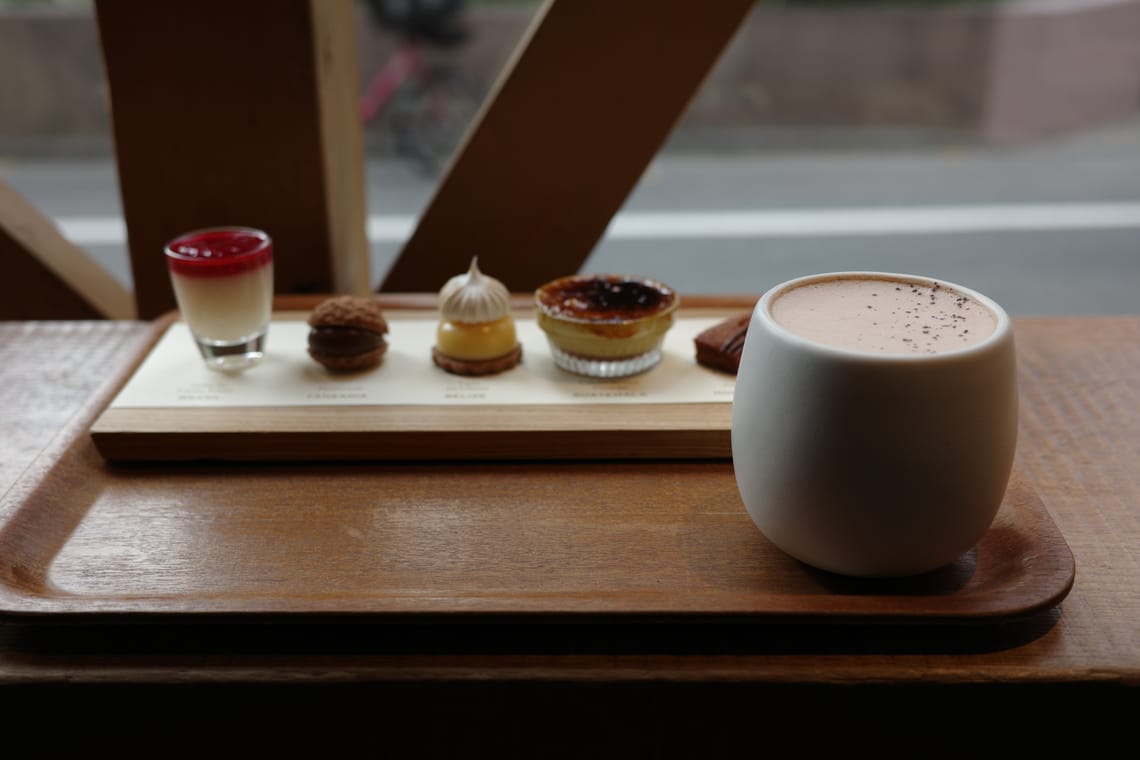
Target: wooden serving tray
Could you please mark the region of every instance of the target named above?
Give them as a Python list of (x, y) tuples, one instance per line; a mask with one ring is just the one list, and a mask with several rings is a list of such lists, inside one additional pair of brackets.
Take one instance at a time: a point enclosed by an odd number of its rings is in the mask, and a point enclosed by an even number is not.
[(1018, 618), (1059, 604), (1074, 583), (1074, 558), (1030, 484), (1016, 472), (995, 524), (975, 548), (943, 571), (899, 581), (859, 581), (812, 570), (771, 546), (750, 522), (739, 498), (730, 463), (639, 461), (421, 464), (107, 464), (78, 425), (37, 462), (0, 502), (0, 614), (59, 620), (128, 620), (426, 622), (844, 622), (986, 623)]
[[(529, 312), (518, 312), (520, 330), (527, 330), (522, 365), (500, 375), (475, 379), (449, 376), (430, 362), (432, 334), (390, 350), (379, 368), (359, 374), (359, 385), (372, 384), (367, 403), (305, 405), (305, 386), (334, 396), (345, 375), (331, 376), (305, 355), (306, 312), (278, 312), (270, 332), (270, 352), (274, 351), (274, 332), (288, 329), (287, 354), (271, 369), (255, 368), (241, 377), (245, 403), (259, 399), (259, 389), (272, 392), (282, 379), (296, 382), (303, 390), (281, 395), (289, 403), (234, 405), (177, 404), (138, 407), (112, 402), (94, 421), (90, 433), (98, 451), (109, 461), (362, 461), (427, 461), (449, 460), (730, 458), (732, 376), (697, 365), (691, 335), (701, 326), (749, 310), (745, 307), (730, 309), (701, 308), (680, 310), (664, 362), (642, 377), (616, 381), (577, 378), (554, 367)], [(189, 370), (204, 376), (218, 376), (202, 368), (189, 339), (165, 334), (178, 326), (175, 314), (155, 322), (152, 338), (133, 363), (124, 385), (146, 369), (153, 380), (157, 371), (143, 364), (164, 338), (165, 357), (176, 347), (180, 361), (157, 375), (177, 382)], [(422, 332), (433, 310), (386, 310), (393, 337), (414, 325)], [(418, 387), (438, 382), (437, 401), (391, 400), (384, 393), (414, 397)], [(533, 398), (527, 403), (508, 403), (502, 384), (520, 381)], [(445, 390), (458, 398), (480, 389), (494, 401), (441, 401)], [(703, 389), (699, 404), (675, 390), (688, 384)]]
[(88, 430), (136, 366), (136, 357), (124, 356), (109, 380), (0, 498), (0, 614), (50, 622), (221, 621), (472, 622), (804, 622), (999, 623), (1054, 607), (1066, 597), (1074, 580), (1074, 557), (1023, 471), (1016, 469), (994, 525), (973, 550), (940, 572), (891, 582), (858, 581), (812, 570), (772, 547), (750, 521), (737, 492), (731, 461), (725, 459), (572, 461), (109, 463), (97, 450)]

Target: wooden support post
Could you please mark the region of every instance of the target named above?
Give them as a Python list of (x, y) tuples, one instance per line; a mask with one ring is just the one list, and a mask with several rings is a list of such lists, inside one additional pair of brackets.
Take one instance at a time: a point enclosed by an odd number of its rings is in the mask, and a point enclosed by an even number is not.
[(527, 291), (555, 277), (576, 272), (589, 255), (754, 4), (754, 0), (720, 0), (703, 4), (685, 0), (548, 0), (450, 165), (412, 235), (381, 284), (384, 291), (434, 291), (452, 274), (465, 271), (473, 254), (479, 255), (480, 268), (502, 280), (513, 291)]
[(352, 0), (95, 0), (110, 96), (116, 157), (139, 316), (149, 319), (175, 307), (162, 253), (163, 245), (174, 236), (195, 228), (224, 225), (248, 225), (266, 230), (275, 241), (275, 285), (278, 293), (331, 292), (363, 293), (372, 290), (365, 222), (363, 140), (357, 110), (356, 14)]
[(82, 250), (64, 238), (52, 221), (38, 210), (5, 182), (0, 181), (0, 257), (6, 270), (0, 280), (0, 320), (81, 319), (132, 319), (135, 315), (135, 306), (130, 290), (117, 281)]

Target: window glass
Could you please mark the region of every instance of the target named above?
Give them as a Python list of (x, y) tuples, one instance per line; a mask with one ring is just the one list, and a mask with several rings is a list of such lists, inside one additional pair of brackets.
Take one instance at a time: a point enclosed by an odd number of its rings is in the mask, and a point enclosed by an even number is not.
[[(683, 293), (756, 293), (796, 275), (838, 270), (874, 270), (929, 275), (977, 288), (1017, 315), (1138, 313), (1140, 281), (1140, 0), (894, 0), (785, 0), (756, 4), (584, 266), (584, 270), (638, 273), (664, 280)], [(380, 281), (424, 208), (463, 136), (541, 5), (537, 0), (441, 0), (435, 16), (400, 16), (408, 2), (358, 2), (360, 96), (373, 275)], [(0, 177), (58, 222), (65, 234), (126, 285), (130, 283), (98, 41), (90, 0), (0, 0)]]

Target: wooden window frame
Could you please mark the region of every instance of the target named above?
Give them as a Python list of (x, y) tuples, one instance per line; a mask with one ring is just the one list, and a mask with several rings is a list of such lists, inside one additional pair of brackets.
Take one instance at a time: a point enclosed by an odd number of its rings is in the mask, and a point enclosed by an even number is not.
[[(350, 0), (95, 0), (109, 94), (116, 161), (138, 317), (150, 320), (176, 307), (161, 249), (173, 236), (202, 226), (249, 225), (269, 231), (275, 242), (275, 286), (278, 293), (430, 292), (476, 256), (514, 291), (525, 292), (548, 280), (580, 269), (753, 6), (754, 0), (696, 3), (686, 0), (548, 0), (543, 3), (439, 182), (414, 231), (378, 285), (371, 274), (365, 199), (363, 130), (358, 114), (357, 5)], [(3, 232), (6, 218), (0, 214), (0, 241), (28, 258), (43, 258), (34, 243)], [(104, 295), (94, 311), (108, 317), (122, 315), (122, 294)], [(55, 278), (53, 287), (83, 290), (83, 281)]]

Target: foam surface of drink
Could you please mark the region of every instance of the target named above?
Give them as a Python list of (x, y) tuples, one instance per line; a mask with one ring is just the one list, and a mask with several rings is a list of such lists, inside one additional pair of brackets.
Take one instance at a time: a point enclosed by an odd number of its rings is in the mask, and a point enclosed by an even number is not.
[(857, 351), (890, 354), (936, 354), (962, 349), (979, 343), (994, 332), (998, 322), (992, 311), (976, 300), (952, 288), (936, 283), (932, 285), (901, 280), (847, 277), (814, 282), (791, 289), (772, 300), (771, 313), (776, 322), (797, 335), (826, 345)]

